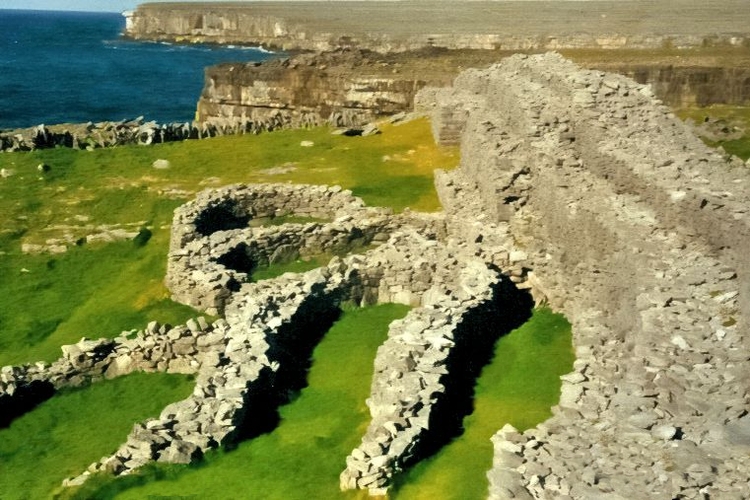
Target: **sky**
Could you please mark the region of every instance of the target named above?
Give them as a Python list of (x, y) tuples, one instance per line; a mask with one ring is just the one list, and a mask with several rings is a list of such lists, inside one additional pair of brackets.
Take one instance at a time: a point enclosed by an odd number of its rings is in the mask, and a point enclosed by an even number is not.
[[(161, 0), (0, 0), (0, 9), (50, 10), (94, 11), (103, 12), (120, 12), (134, 9), (138, 4), (142, 3)], [(179, 0), (182, 1), (217, 1), (215, 0)]]

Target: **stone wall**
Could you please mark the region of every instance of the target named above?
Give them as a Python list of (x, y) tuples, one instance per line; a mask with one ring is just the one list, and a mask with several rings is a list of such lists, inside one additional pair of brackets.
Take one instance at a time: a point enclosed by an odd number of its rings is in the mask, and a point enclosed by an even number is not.
[[(186, 463), (198, 459), (206, 450), (272, 429), (278, 422), (277, 408), (304, 385), (312, 350), (339, 314), (341, 303), (368, 304), (397, 301), (414, 307), (404, 319), (391, 325), (388, 341), (378, 350), (371, 398), (367, 401), (373, 420), (359, 447), (352, 452), (341, 480), (341, 488), (366, 488), (374, 495), (386, 491), (394, 474), (459, 433), (462, 418), (471, 411), (471, 388), (497, 337), (522, 322), (530, 312), (529, 296), (468, 252), (463, 242), (446, 239), (445, 218), (440, 214), (403, 213), (395, 216), (385, 210), (365, 207), (361, 200), (336, 187), (281, 185), (233, 186), (205, 192), (175, 212), (167, 283), (178, 301), (224, 316), (209, 326), (201, 317), (177, 328), (150, 323), (144, 331), (124, 333), (114, 339), (86, 340), (63, 348), (63, 356), (50, 366), (41, 363), (1, 369), (0, 404), (8, 421), (26, 411), (60, 387), (85, 384), (139, 370), (196, 373), (196, 385), (190, 397), (167, 406), (157, 418), (136, 424), (121, 447), (64, 484), (77, 486), (96, 473), (129, 474), (151, 461)], [(333, 257), (326, 266), (301, 274), (288, 273), (271, 280), (249, 283), (248, 274), (226, 267), (240, 245), (246, 257), (254, 258), (291, 247), (295, 253), (342, 251), (370, 243), (377, 245), (362, 253)], [(275, 228), (251, 227), (255, 219), (286, 216), (312, 216), (331, 220), (303, 225), (290, 223)]]
[[(495, 461), (489, 476), (491, 498), (741, 498), (747, 492), (750, 395), (744, 386), (748, 377), (747, 296), (748, 188), (750, 177), (743, 161), (710, 150), (653, 97), (651, 90), (621, 76), (582, 69), (554, 54), (528, 57), (514, 56), (488, 69), (467, 71), (457, 78), (452, 89), (426, 92), (423, 103), (432, 101), (437, 128), (462, 129), (462, 162), (459, 170), (437, 176), (438, 189), (448, 216), (448, 234), (461, 235), (477, 254), (491, 261), (503, 256), (487, 254), (483, 245), (504, 233), (526, 270), (529, 286), (572, 322), (576, 354), (575, 371), (564, 376), (560, 402), (550, 420), (521, 434), (508, 426), (494, 437)], [(483, 224), (465, 224), (472, 218)]]
[(145, 122), (142, 117), (137, 119), (114, 122), (75, 124), (40, 125), (24, 129), (0, 131), (0, 152), (28, 151), (38, 149), (61, 147), (90, 150), (125, 145), (147, 145), (188, 140), (195, 140), (225, 135), (230, 135), (274, 130), (288, 125), (277, 120), (269, 119), (258, 121), (249, 120), (243, 121), (201, 123), (195, 122), (159, 124), (153, 121)]

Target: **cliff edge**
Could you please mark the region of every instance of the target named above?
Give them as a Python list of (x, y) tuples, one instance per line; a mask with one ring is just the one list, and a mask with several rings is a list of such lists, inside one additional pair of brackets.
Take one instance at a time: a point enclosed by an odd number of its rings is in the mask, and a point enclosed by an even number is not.
[(454, 49), (556, 50), (567, 48), (660, 48), (665, 46), (690, 47), (717, 44), (741, 45), (748, 43), (747, 16), (737, 15), (746, 11), (746, 1), (736, 0), (708, 3), (697, 0), (678, 0), (667, 2), (634, 1), (628, 2), (600, 1), (478, 1), (462, 2), (405, 0), (396, 2), (377, 1), (335, 2), (335, 7), (328, 3), (314, 2), (154, 3), (147, 3), (128, 13), (125, 35), (133, 39), (146, 40), (248, 44), (286, 50), (329, 50), (342, 47), (354, 47), (386, 52), (413, 50), (426, 47), (442, 47)]

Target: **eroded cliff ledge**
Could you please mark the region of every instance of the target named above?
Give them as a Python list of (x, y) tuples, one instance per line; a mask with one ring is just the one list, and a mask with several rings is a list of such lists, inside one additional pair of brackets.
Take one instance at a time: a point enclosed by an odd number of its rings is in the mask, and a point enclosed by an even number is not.
[[(424, 86), (447, 86), (463, 68), (488, 66), (512, 54), (508, 51), (428, 48), (416, 51), (385, 54), (358, 49), (344, 49), (318, 54), (299, 54), (283, 60), (270, 60), (263, 63), (227, 63), (207, 68), (204, 88), (197, 107), (199, 121), (230, 127), (237, 125), (254, 130), (329, 124), (342, 127), (360, 126), (382, 116), (412, 110), (415, 93)], [(587, 67), (617, 72), (633, 78), (640, 83), (652, 85), (655, 93), (663, 102), (673, 107), (702, 106), (720, 103), (742, 105), (750, 102), (750, 49), (722, 47), (687, 51), (675, 49), (654, 52), (626, 50), (608, 51), (566, 51), (566, 55)]]
[(635, 1), (631, 2), (596, 1), (544, 2), (513, 1), (507, 2), (475, 1), (470, 2), (424, 1), (385, 2), (381, 1), (337, 2), (333, 5), (316, 2), (153, 3), (141, 5), (127, 17), (126, 35), (134, 39), (190, 42), (240, 43), (292, 50), (328, 50), (340, 47), (355, 47), (387, 52), (411, 50), (434, 46), (456, 49), (555, 50), (566, 48), (660, 48), (666, 44), (682, 47), (721, 43), (740, 45), (747, 42), (747, 19), (737, 14), (746, 11), (746, 2), (739, 0), (706, 3), (695, 0), (675, 0), (668, 2)]

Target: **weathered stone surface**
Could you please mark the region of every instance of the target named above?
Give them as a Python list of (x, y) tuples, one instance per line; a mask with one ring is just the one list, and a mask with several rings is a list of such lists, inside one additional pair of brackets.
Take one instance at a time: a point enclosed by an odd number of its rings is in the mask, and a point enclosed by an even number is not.
[[(144, 4), (127, 14), (126, 35), (138, 39), (185, 42), (241, 43), (292, 50), (330, 50), (341, 47), (357, 47), (389, 52), (429, 47), (529, 50), (553, 50), (565, 48), (614, 48), (621, 47), (661, 49), (665, 46), (686, 47), (714, 43), (741, 44), (747, 31), (745, 19), (737, 15), (746, 6), (740, 1), (725, 1), (720, 5), (710, 5), (692, 0), (674, 0), (668, 4), (640, 1), (627, 10), (612, 2), (587, 2), (584, 9), (577, 3), (555, 2), (532, 7), (526, 2), (463, 1), (458, 8), (455, 1), (401, 1), (398, 5), (385, 1), (347, 2), (321, 6), (319, 2), (289, 3), (283, 2), (203, 4), (193, 3)], [(462, 15), (445, 15), (459, 8)]]
[[(645, 88), (626, 78), (580, 68), (553, 53), (535, 56), (514, 56), (486, 70), (469, 70), (458, 77), (450, 90), (427, 90), (416, 99), (432, 112), (436, 140), (462, 143), (462, 165), (458, 170), (436, 176), (438, 191), (448, 216), (448, 233), (461, 235), (480, 256), (511, 272), (515, 260), (536, 298), (565, 313), (572, 323), (577, 359), (574, 373), (564, 376), (560, 403), (549, 421), (523, 434), (528, 443), (520, 453), (521, 463), (504, 459), (515, 443), (501, 433), (495, 436), (496, 462), (489, 474), (492, 498), (510, 498), (519, 487), (534, 498), (688, 497), (709, 494), (719, 497), (742, 494), (750, 469), (744, 460), (741, 418), (750, 401), (740, 381), (750, 376), (750, 368), (735, 355), (747, 351), (748, 282), (746, 245), (750, 237), (747, 203), (750, 198), (750, 174), (735, 162), (707, 148)], [(492, 254), (484, 249), (487, 242), (503, 237), (509, 252)], [(550, 470), (541, 481), (534, 472)], [(482, 225), (466, 224), (474, 216)]]

